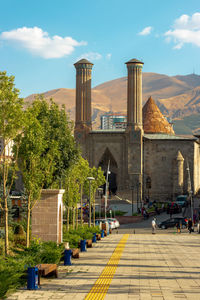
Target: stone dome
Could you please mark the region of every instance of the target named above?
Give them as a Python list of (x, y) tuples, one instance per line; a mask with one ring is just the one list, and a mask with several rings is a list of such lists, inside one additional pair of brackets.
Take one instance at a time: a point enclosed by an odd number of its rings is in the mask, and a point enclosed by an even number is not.
[(145, 133), (160, 133), (171, 134), (175, 134), (173, 129), (172, 127), (163, 115), (156, 104), (152, 97), (149, 97), (149, 98), (146, 103), (143, 107), (143, 128)]

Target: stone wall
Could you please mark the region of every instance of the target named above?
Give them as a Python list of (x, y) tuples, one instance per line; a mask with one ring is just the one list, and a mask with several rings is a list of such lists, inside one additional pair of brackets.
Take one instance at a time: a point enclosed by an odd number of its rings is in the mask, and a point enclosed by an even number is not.
[[(193, 179), (194, 165), (194, 147), (195, 143), (194, 140), (151, 140), (145, 139), (144, 144), (144, 164), (143, 168), (144, 192), (144, 197), (148, 195), (148, 190), (145, 183), (146, 181), (146, 177), (150, 175), (151, 181), (151, 189), (149, 189), (150, 196), (151, 200), (171, 200), (173, 197), (173, 186), (174, 172), (173, 165), (179, 150), (184, 158), (183, 177), (183, 192), (186, 193), (187, 191), (187, 184), (188, 172), (186, 171), (187, 165), (187, 161), (188, 159), (190, 170), (190, 174), (192, 182), (192, 189), (200, 183), (194, 183)], [(198, 175), (195, 176), (198, 177)]]

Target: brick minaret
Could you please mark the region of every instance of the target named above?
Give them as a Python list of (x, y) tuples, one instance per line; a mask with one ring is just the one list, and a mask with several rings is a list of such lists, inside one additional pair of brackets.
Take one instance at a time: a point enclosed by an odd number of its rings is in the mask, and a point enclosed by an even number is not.
[(86, 143), (86, 138), (87, 134), (91, 131), (91, 73), (93, 64), (87, 60), (86, 59), (82, 59), (77, 62), (74, 65), (76, 69), (76, 104), (75, 127), (75, 131), (74, 133), (76, 140), (80, 145), (82, 149), (82, 153), (84, 157), (87, 156)]
[(127, 124), (128, 128), (131, 127), (135, 129), (136, 130), (138, 129), (142, 129), (142, 72), (143, 62), (140, 61), (135, 59), (132, 59), (126, 63), (128, 71), (128, 75), (127, 102)]
[(137, 196), (140, 208), (142, 205), (142, 197), (143, 165), (143, 133), (142, 110), (142, 72), (143, 62), (136, 59), (132, 59), (125, 64), (127, 64), (128, 74), (127, 100), (127, 127), (126, 134), (127, 132), (128, 152), (128, 164), (129, 184), (134, 187), (135, 195), (135, 200)]

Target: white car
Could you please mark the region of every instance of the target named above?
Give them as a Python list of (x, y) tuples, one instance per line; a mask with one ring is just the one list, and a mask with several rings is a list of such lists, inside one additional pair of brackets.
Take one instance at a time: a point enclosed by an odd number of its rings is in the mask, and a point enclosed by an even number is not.
[(114, 222), (114, 223), (115, 228), (114, 226), (115, 229), (119, 228), (120, 225), (118, 220), (115, 218), (109, 218), (106, 220)]

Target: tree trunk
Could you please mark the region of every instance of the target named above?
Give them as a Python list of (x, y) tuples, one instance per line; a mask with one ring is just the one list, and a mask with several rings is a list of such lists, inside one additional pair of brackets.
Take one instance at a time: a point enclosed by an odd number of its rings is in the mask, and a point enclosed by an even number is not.
[(30, 198), (31, 198), (29, 194), (28, 198), (28, 202), (27, 213), (27, 226), (26, 241), (26, 245), (27, 249), (29, 247), (30, 239), (30, 211), (31, 213), (30, 204)]
[(69, 231), (69, 220), (70, 216), (69, 211), (69, 207), (67, 205), (67, 231)]
[(73, 216), (73, 223), (72, 226), (73, 224), (73, 229), (75, 229), (75, 208), (73, 206), (72, 210)]
[(76, 229), (78, 229), (78, 207), (76, 205)]
[[(3, 160), (3, 191), (4, 207), (4, 220), (5, 236), (5, 255), (7, 256), (9, 251), (9, 247), (8, 230), (8, 206), (7, 202), (6, 187), (6, 168), (5, 163), (6, 165), (5, 158), (5, 149), (4, 147)], [(4, 140), (4, 144), (5, 146), (5, 142)]]
[(5, 255), (7, 256), (9, 252), (9, 246), (8, 231), (8, 210), (7, 201), (7, 197), (5, 197), (4, 204), (5, 202), (4, 210), (4, 214), (5, 218), (4, 223), (5, 221)]
[(83, 224), (83, 211), (82, 207), (83, 203), (82, 198), (83, 190), (83, 186), (81, 183), (80, 190), (80, 204), (81, 208), (80, 212), (81, 216), (81, 227)]

